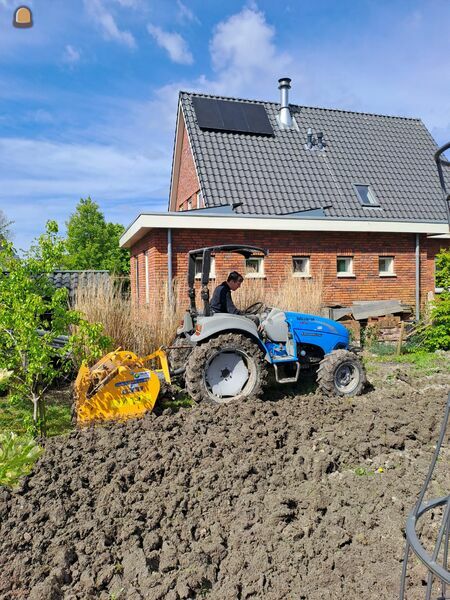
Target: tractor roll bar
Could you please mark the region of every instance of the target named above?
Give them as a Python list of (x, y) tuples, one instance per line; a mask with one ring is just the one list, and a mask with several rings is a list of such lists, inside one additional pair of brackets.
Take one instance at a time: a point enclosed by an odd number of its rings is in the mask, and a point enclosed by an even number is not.
[(229, 244), (227, 245), (220, 245), (202, 248), (189, 251), (188, 258), (188, 293), (190, 300), (190, 306), (189, 311), (193, 317), (197, 316), (197, 311), (195, 301), (195, 291), (194, 287), (195, 279), (195, 267), (196, 259), (202, 257), (201, 290), (201, 295), (204, 305), (204, 316), (210, 315), (209, 302), (209, 291), (208, 287), (211, 259), (212, 252), (232, 252), (240, 254), (246, 258), (250, 257), (254, 254), (262, 254), (266, 257), (269, 253), (268, 250), (258, 247), (250, 245)]

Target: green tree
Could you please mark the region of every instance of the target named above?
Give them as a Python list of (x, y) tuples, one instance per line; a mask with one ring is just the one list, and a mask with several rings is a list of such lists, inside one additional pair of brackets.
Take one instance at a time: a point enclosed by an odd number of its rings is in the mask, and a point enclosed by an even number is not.
[[(60, 267), (65, 248), (63, 240), (59, 237), (57, 224), (53, 221), (48, 221), (45, 234), (40, 236), (23, 258), (18, 258), (11, 243), (1, 240), (0, 261), (0, 367), (13, 371), (8, 387), (18, 396), (29, 398), (33, 405), (33, 418), (36, 428), (40, 423), (41, 433), (45, 435), (45, 410), (44, 393), (55, 380), (71, 367), (66, 358), (68, 353), (79, 354), (81, 348), (85, 348), (86, 340), (90, 342), (89, 351), (92, 358), (100, 356), (109, 344), (109, 339), (102, 335), (101, 325), (96, 324), (90, 325), (78, 311), (70, 310), (68, 302), (68, 291), (64, 288), (56, 289), (47, 274)], [(75, 327), (77, 332), (69, 336), (69, 344), (66, 348), (55, 349), (52, 344), (55, 337), (69, 334)]]
[(10, 239), (11, 235), (11, 233), (10, 226), (11, 226), (13, 222), (8, 220), (4, 212), (0, 208), (0, 239)]
[(436, 282), (437, 286), (442, 288), (443, 290), (432, 304), (430, 318), (431, 316), (431, 325), (425, 329), (425, 345), (430, 350), (442, 349), (446, 350), (450, 349), (450, 250), (442, 250), (436, 257)]
[(119, 247), (119, 240), (125, 228), (119, 224), (106, 222), (105, 218), (98, 205), (89, 197), (85, 199), (81, 199), (76, 208), (75, 212), (66, 223), (67, 228), (66, 253), (63, 262), (65, 268), (74, 270), (97, 269), (105, 269), (115, 273), (129, 273), (129, 254), (127, 250)]

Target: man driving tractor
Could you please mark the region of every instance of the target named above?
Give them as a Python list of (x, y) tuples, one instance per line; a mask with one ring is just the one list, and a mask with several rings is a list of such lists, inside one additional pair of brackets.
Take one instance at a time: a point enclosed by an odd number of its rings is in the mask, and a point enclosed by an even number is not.
[(228, 276), (226, 281), (223, 282), (215, 288), (210, 303), (210, 307), (212, 312), (216, 313), (243, 314), (234, 304), (231, 297), (231, 292), (238, 290), (244, 280), (243, 276), (236, 271), (232, 271)]

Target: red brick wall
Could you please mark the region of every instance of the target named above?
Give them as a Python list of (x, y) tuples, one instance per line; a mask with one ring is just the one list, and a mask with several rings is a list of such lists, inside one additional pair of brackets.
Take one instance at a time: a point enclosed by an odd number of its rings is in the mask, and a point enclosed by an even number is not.
[[(200, 187), (197, 176), (191, 149), (186, 131), (185, 129), (183, 138), (180, 161), (180, 167), (177, 185), (178, 184), (176, 196), (176, 206), (172, 207), (172, 210), (187, 210), (187, 200), (199, 191)], [(197, 208), (195, 202), (193, 202), (193, 208)]]
[[(415, 304), (415, 234), (384, 234), (305, 232), (271, 232), (203, 230), (172, 230), (173, 258), (172, 262), (173, 276), (184, 284), (187, 272), (187, 252), (194, 247), (231, 243), (249, 244), (269, 248), (269, 256), (265, 258), (265, 286), (274, 288), (279, 286), (287, 277), (292, 277), (292, 255), (310, 256), (310, 271), (312, 277), (323, 274), (324, 281), (325, 303), (347, 305), (356, 300), (399, 299), (411, 305)], [(139, 254), (140, 303), (145, 302), (144, 251), (149, 250), (150, 302), (157, 297), (156, 292), (167, 279), (167, 230), (155, 229), (150, 232), (132, 248), (131, 277), (133, 297), (136, 298), (136, 288), (134, 264), (134, 255)], [(425, 303), (429, 291), (434, 291), (434, 257), (442, 245), (450, 246), (449, 240), (427, 240), (426, 235), (420, 235), (421, 301)], [(234, 253), (216, 256), (216, 284), (221, 282), (229, 271), (235, 269), (244, 273), (244, 259)], [(341, 278), (336, 276), (336, 256), (353, 256), (354, 278)], [(378, 256), (394, 256), (395, 277), (379, 277)]]

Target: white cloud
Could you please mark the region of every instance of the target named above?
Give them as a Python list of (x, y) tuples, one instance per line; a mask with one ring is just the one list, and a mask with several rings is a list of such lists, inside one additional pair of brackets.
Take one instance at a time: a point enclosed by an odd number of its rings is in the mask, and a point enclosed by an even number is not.
[(178, 11), (177, 16), (178, 21), (182, 23), (187, 22), (194, 22), (198, 24), (200, 23), (200, 21), (190, 8), (186, 5), (180, 0), (177, 0)]
[(216, 27), (209, 46), (213, 66), (217, 76), (215, 80), (204, 82), (210, 86), (210, 91), (215, 93), (238, 94), (255, 97), (269, 86), (274, 89), (278, 77), (285, 76), (292, 69), (293, 61), (290, 55), (277, 49), (274, 41), (275, 37), (275, 28), (268, 24), (263, 13), (254, 8), (246, 7), (240, 12), (219, 23)]
[(13, 228), (18, 247), (28, 245), (31, 238), (42, 232), (47, 219), (57, 219), (62, 226), (80, 198), (89, 195), (99, 203), (109, 220), (115, 220), (127, 225), (133, 220), (138, 212), (157, 208), (164, 210), (166, 203), (165, 199), (170, 173), (170, 163), (165, 153), (151, 150), (144, 154), (100, 144), (71, 144), (19, 138), (0, 138), (0, 163), (5, 174), (0, 189), (0, 206), (15, 223)]
[(82, 53), (71, 45), (66, 45), (65, 48), (63, 57), (63, 61), (68, 64), (73, 65), (77, 63), (80, 59)]
[(96, 22), (103, 32), (106, 38), (120, 43), (132, 48), (136, 47), (136, 42), (134, 36), (128, 31), (120, 30), (112, 13), (107, 10), (102, 0), (84, 0), (84, 3), (89, 16)]
[(117, 0), (115, 1), (123, 7), (130, 8), (136, 8), (141, 4), (141, 0)]
[(173, 62), (189, 65), (193, 63), (193, 57), (184, 38), (178, 33), (165, 31), (158, 27), (148, 23), (147, 29), (150, 34), (155, 40), (159, 46), (166, 50)]

